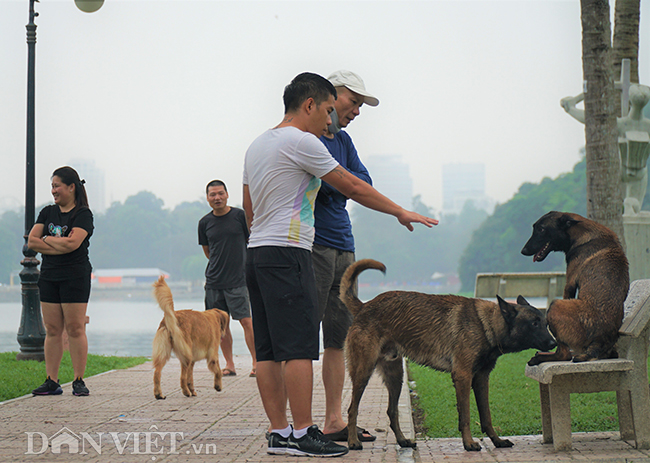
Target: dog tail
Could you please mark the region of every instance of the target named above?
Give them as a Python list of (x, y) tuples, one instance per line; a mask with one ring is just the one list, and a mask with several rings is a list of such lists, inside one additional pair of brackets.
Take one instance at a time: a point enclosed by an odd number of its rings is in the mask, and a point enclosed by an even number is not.
[(370, 259), (362, 259), (350, 265), (344, 274), (341, 280), (339, 297), (354, 316), (364, 304), (358, 299), (356, 292), (356, 282), (359, 274), (367, 269), (376, 269), (385, 274), (386, 269), (383, 263)]
[(166, 283), (164, 276), (160, 276), (158, 280), (153, 284), (154, 290), (154, 296), (164, 313), (164, 322), (172, 338), (175, 350), (181, 362), (192, 359), (192, 352), (190, 347), (186, 341), (182, 331), (180, 330), (174, 309), (173, 297), (170, 289)]

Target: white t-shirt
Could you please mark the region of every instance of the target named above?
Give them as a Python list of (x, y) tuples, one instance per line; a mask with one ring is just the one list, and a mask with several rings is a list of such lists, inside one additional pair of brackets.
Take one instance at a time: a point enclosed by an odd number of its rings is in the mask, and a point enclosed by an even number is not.
[(311, 250), (314, 236), (314, 204), (321, 182), (320, 178), (336, 168), (338, 163), (319, 139), (312, 134), (292, 126), (268, 130), (257, 138), (250, 146), (246, 153), (244, 164), (243, 183), (249, 187), (254, 217), (248, 247), (272, 246), (295, 247)]

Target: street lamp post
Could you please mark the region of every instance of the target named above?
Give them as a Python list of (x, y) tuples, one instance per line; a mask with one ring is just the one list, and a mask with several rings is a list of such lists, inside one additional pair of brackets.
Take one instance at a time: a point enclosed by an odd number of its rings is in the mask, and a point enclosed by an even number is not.
[(17, 336), (21, 351), (17, 355), (17, 360), (44, 360), (44, 347), (45, 332), (40, 309), (38, 288), (37, 284), (40, 272), (37, 267), (39, 262), (36, 258), (36, 252), (27, 247), (27, 241), (28, 235), (34, 223), (35, 207), (35, 72), (36, 26), (34, 19), (39, 15), (34, 9), (34, 2), (39, 0), (29, 0), (29, 22), (26, 27), (27, 31), (28, 57), (27, 102), (26, 174), (25, 219), (24, 245), (22, 250), (24, 258), (21, 262), (24, 268), (20, 273), (22, 301), (21, 321)]
[[(17, 360), (44, 360), (44, 350), (45, 330), (40, 309), (39, 294), (37, 284), (40, 273), (37, 267), (39, 262), (36, 258), (36, 252), (28, 248), (27, 243), (28, 235), (34, 224), (35, 208), (35, 75), (36, 25), (33, 20), (39, 15), (34, 9), (35, 3), (40, 0), (29, 0), (29, 22), (26, 26), (27, 32), (28, 57), (27, 96), (27, 128), (26, 151), (26, 179), (24, 243), (22, 251), (25, 258), (20, 263), (24, 267), (20, 274), (21, 284), (22, 306), (21, 321), (17, 335), (17, 339), (20, 345), (20, 351), (17, 355)], [(103, 5), (103, 0), (75, 0), (77, 7), (83, 12), (95, 12)]]

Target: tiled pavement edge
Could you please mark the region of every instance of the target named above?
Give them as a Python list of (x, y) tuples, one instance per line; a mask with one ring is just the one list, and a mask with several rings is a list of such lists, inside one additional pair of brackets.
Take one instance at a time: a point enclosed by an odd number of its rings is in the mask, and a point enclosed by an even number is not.
[[(168, 399), (158, 401), (153, 398), (151, 362), (130, 369), (113, 371), (85, 379), (92, 394), (88, 397), (71, 396), (71, 384), (63, 385), (64, 395), (48, 397), (24, 397), (0, 404), (0, 461), (122, 462), (295, 462), (297, 457), (267, 455), (264, 433), (268, 425), (257, 391), (255, 379), (248, 377), (250, 357), (236, 357), (238, 376), (224, 378), (224, 391), (216, 392), (212, 387), (212, 376), (202, 361), (195, 367), (196, 398), (185, 398), (179, 389), (180, 366), (173, 358), (163, 371), (162, 388)], [(359, 423), (378, 436), (376, 442), (364, 443), (364, 450), (351, 452), (339, 460), (359, 462), (528, 462), (549, 461), (650, 462), (650, 451), (638, 450), (618, 439), (618, 433), (573, 434), (574, 446), (573, 451), (556, 453), (551, 445), (542, 445), (540, 436), (510, 436), (515, 446), (509, 449), (495, 449), (487, 438), (481, 441), (484, 448), (481, 452), (464, 452), (460, 438), (418, 440), (416, 449), (399, 449), (386, 417), (387, 391), (376, 374), (369, 384), (361, 402)], [(314, 363), (314, 394), (313, 411), (315, 423), (322, 425), (324, 414), (324, 394), (320, 372), (320, 362)], [(400, 402), (400, 418), (406, 436), (414, 435), (406, 380)], [(343, 402), (347, 407), (350, 397), (350, 385), (346, 383)]]

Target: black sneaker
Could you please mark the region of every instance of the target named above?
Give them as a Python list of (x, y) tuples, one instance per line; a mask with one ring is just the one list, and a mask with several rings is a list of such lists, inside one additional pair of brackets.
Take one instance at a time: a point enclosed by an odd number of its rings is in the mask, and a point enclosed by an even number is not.
[(267, 453), (277, 455), (283, 455), (287, 453), (288, 441), (289, 438), (282, 437), (279, 433), (269, 432), (267, 430), (268, 438), (268, 444)]
[(48, 376), (45, 382), (40, 386), (32, 391), (32, 395), (59, 395), (63, 392), (61, 387), (59, 383), (54, 381)]
[(73, 395), (78, 396), (87, 396), (89, 395), (89, 391), (84, 382), (82, 378), (78, 378), (76, 379), (75, 379), (72, 385), (73, 391)]
[(335, 457), (344, 455), (348, 453), (348, 448), (328, 440), (318, 428), (317, 425), (313, 425), (308, 428), (307, 433), (302, 438), (298, 439), (294, 437), (293, 432), (289, 437), (286, 452), (287, 454), (299, 456), (324, 457)]

